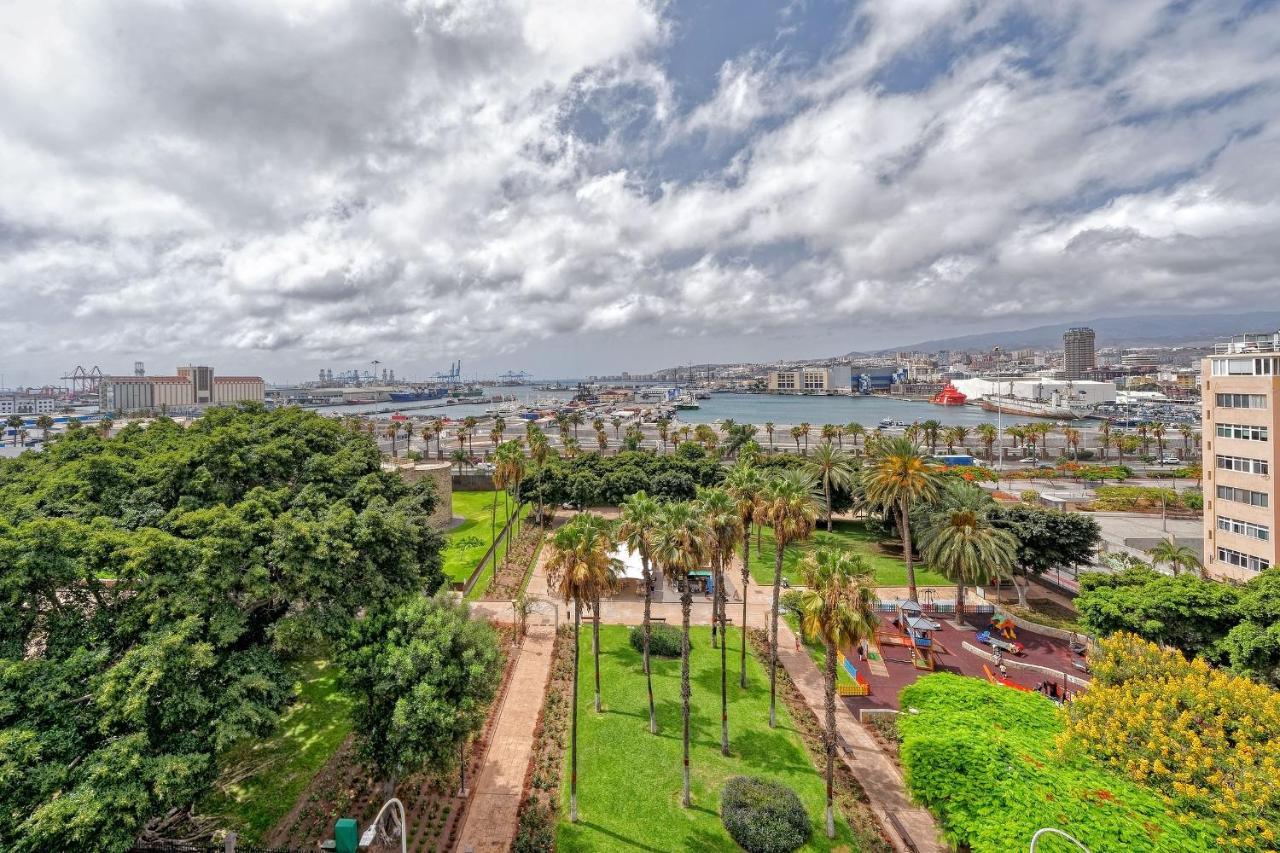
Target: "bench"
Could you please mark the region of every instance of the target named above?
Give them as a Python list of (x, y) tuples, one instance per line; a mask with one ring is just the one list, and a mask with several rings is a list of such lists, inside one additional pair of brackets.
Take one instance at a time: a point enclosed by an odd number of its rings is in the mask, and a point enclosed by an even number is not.
[(654, 622), (665, 623), (666, 621), (666, 616), (653, 616), (651, 615), (649, 620), (652, 624)]

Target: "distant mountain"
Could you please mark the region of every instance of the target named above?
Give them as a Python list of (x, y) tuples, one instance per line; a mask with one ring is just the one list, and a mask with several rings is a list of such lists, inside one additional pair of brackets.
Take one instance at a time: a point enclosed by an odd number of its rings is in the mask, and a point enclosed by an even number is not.
[(1248, 331), (1274, 331), (1280, 328), (1280, 310), (1262, 310), (1244, 314), (1150, 315), (1077, 321), (1033, 327), (1027, 329), (973, 334), (885, 348), (880, 353), (903, 351), (935, 352), (941, 350), (983, 350), (998, 346), (1006, 350), (1062, 348), (1062, 334), (1069, 328), (1084, 326), (1096, 331), (1096, 346), (1163, 346), (1208, 344), (1226, 337)]

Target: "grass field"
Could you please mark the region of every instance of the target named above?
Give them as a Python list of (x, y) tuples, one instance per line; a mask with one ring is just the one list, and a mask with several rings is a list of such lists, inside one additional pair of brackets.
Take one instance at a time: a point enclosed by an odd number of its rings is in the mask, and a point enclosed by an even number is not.
[[(806, 650), (820, 672), (825, 674), (825, 647), (821, 641), (804, 636), (800, 630), (798, 617), (793, 613), (789, 612), (782, 617), (795, 635), (801, 637)], [(853, 686), (855, 681), (837, 661), (837, 686)], [(855, 667), (859, 665), (855, 655), (851, 658)], [(865, 663), (863, 673), (865, 678)]]
[(691, 678), (692, 700), (691, 732), (692, 808), (680, 806), (682, 738), (679, 659), (653, 658), (653, 680), (660, 732), (656, 737), (648, 732), (647, 697), (640, 656), (629, 644), (625, 626), (601, 626), (602, 695), (606, 711), (597, 715), (593, 708), (590, 630), (581, 634), (581, 681), (579, 695), (579, 823), (568, 823), (569, 756), (565, 755), (557, 845), (558, 851), (738, 851), (723, 827), (719, 813), (722, 784), (734, 775), (762, 776), (781, 782), (796, 792), (809, 813), (813, 832), (806, 850), (857, 850), (845, 819), (838, 817), (837, 838), (829, 842), (823, 826), (824, 780), (808, 757), (784, 703), (779, 699), (777, 729), (768, 728), (768, 683), (766, 671), (753, 655), (748, 657), (748, 691), (737, 685), (737, 656), (742, 634), (732, 627), (729, 636), (729, 721), (732, 756), (725, 758), (719, 751), (719, 651), (711, 648), (709, 627), (692, 629)]
[[(449, 581), (466, 581), (492, 543), (493, 534), (500, 531), (504, 515), (503, 496), (498, 492), (497, 525), (492, 533), (490, 526), (494, 492), (490, 491), (453, 492), (452, 498), (453, 516), (465, 518), (463, 523), (445, 534), (446, 543), (443, 572)], [(483, 587), (486, 582), (482, 579), (476, 586)]]
[(296, 686), (299, 698), (284, 714), (276, 733), (269, 738), (247, 742), (219, 756), (220, 782), (199, 805), (197, 812), (218, 816), (226, 827), (239, 832), (246, 841), (259, 841), (292, 807), (310, 780), (340, 747), (351, 731), (350, 700), (337, 689), (337, 674), (332, 664), (322, 660), (298, 664)]
[[(862, 555), (875, 572), (877, 586), (907, 586), (905, 564), (899, 556), (884, 554), (879, 550), (876, 539), (861, 522), (836, 520), (831, 534), (825, 531), (825, 521), (821, 521), (809, 540), (787, 548), (784, 556), (783, 577), (793, 585), (801, 583), (799, 564), (804, 553), (820, 544), (853, 550)], [(756, 582), (763, 585), (772, 585), (774, 573), (775, 547), (771, 529), (764, 527), (761, 550), (756, 550), (754, 536), (752, 541), (751, 572)], [(916, 563), (915, 570), (917, 585), (952, 585), (945, 577)]]

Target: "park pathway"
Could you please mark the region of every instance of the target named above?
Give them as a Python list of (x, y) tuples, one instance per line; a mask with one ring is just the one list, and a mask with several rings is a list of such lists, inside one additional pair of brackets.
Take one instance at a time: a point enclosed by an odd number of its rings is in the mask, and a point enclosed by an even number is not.
[(514, 840), (526, 773), (532, 757), (534, 733), (549, 677), (555, 633), (552, 625), (530, 625), (518, 658), (481, 771), (478, 777), (457, 848), (462, 853), (506, 853)]
[[(948, 849), (939, 839), (938, 829), (932, 815), (925, 809), (911, 803), (901, 773), (842, 701), (836, 701), (836, 729), (851, 749), (842, 757), (867, 794), (872, 809), (898, 850), (925, 853), (943, 853)], [(823, 677), (810, 657), (798, 644), (795, 636), (783, 620), (779, 620), (779, 660), (820, 723), (825, 726), (825, 689)]]

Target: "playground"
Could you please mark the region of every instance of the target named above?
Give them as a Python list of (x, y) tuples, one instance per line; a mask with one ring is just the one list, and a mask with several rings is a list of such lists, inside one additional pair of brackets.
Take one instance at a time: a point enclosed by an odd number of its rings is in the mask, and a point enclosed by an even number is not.
[[(899, 695), (903, 689), (930, 672), (947, 672), (1005, 684), (1014, 689), (1036, 690), (1047, 681), (1061, 694), (1081, 689), (1072, 679), (1087, 680), (1082, 656), (1072, 649), (1071, 643), (1001, 622), (989, 612), (967, 612), (963, 631), (955, 626), (952, 612), (942, 613), (909, 601), (884, 602), (875, 643), (869, 644), (864, 661), (856, 650), (848, 650), (846, 674), (863, 689), (840, 691), (854, 714), (863, 709), (900, 709)], [(1030, 664), (1053, 671), (1023, 668), (1018, 664)], [(1000, 670), (1001, 660), (1006, 668), (1003, 674)], [(992, 660), (998, 648), (1000, 656)]]

